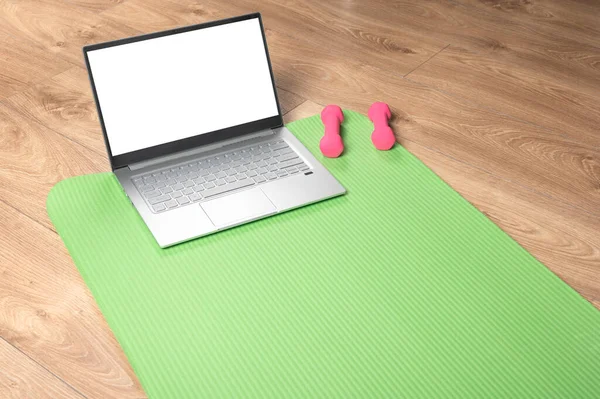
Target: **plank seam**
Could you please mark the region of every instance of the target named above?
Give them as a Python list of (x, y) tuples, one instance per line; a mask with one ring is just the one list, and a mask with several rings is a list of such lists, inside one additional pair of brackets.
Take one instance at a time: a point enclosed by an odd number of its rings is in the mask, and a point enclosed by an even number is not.
[(33, 362), (47, 372), (60, 381), (79, 395), (84, 398), (88, 397), (82, 393), (70, 384), (58, 376), (53, 372), (30, 356), (18, 347), (13, 344), (5, 338), (0, 335), (0, 338), (15, 349)]

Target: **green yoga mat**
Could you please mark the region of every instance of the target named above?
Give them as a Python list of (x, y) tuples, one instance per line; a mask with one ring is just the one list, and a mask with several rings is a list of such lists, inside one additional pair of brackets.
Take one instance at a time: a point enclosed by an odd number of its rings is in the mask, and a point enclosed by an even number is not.
[(348, 190), (346, 195), (166, 249), (160, 249), (111, 174), (90, 175), (64, 180), (51, 191), (47, 203), (49, 215), (150, 398), (180, 398), (469, 397), (600, 397), (600, 313), (498, 228), (400, 145), (387, 152), (377, 152), (370, 143), (371, 122), (360, 114), (346, 111), (342, 132), (347, 150), (340, 159), (324, 159), (317, 151), (322, 128), (318, 116), (291, 123), (289, 128), (325, 165)]

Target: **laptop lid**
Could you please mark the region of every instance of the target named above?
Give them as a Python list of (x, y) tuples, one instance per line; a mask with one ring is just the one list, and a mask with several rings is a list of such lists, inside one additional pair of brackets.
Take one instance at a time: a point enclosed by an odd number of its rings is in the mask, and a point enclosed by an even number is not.
[(110, 161), (113, 170), (141, 161), (279, 126), (283, 124), (260, 14), (256, 13), (237, 17), (84, 47), (83, 51)]

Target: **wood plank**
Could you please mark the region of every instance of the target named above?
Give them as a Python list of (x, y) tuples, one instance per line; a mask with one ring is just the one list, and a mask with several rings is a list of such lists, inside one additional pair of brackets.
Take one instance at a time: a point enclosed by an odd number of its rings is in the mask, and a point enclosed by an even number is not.
[(486, 0), (482, 1), (472, 0), (460, 0), (460, 3), (501, 18), (506, 19), (518, 24), (528, 25), (538, 33), (545, 35), (559, 35), (563, 38), (567, 38), (576, 42), (598, 47), (598, 37), (600, 37), (600, 25), (598, 21), (600, 14), (600, 3), (596, 1), (562, 0), (561, 1), (551, 0), (522, 1), (506, 0)]
[[(600, 192), (597, 188), (600, 180), (600, 149), (592, 145), (583, 145), (571, 139), (528, 123), (522, 122), (428, 87), (398, 78), (394, 72), (348, 62), (340, 62), (333, 56), (321, 54), (299, 41), (290, 43), (290, 38), (271, 30), (268, 35), (275, 73), (290, 80), (295, 76), (303, 80), (303, 85), (292, 88), (303, 97), (321, 103), (333, 103), (365, 113), (373, 101), (382, 100), (388, 102), (398, 117), (392, 122), (401, 138), (407, 138), (437, 150), (494, 174), (506, 180), (516, 182), (562, 201), (568, 202), (590, 213), (599, 214)], [(294, 64), (298, 52), (304, 53), (306, 57), (302, 64)]]
[[(230, 14), (235, 14), (241, 8), (245, 13), (260, 10), (267, 28), (306, 42), (314, 49), (334, 55), (340, 59), (348, 59), (382, 68), (390, 68), (400, 73), (407, 73), (432, 56), (448, 43), (431, 35), (423, 35), (422, 32), (405, 28), (404, 20), (411, 16), (399, 16), (393, 24), (382, 23), (381, 18), (350, 12), (340, 16), (348, 6), (346, 2), (338, 7), (328, 7), (326, 2), (315, 1), (275, 0), (237, 0), (235, 4), (219, 2), (215, 0), (204, 0), (225, 10)], [(400, 24), (404, 29), (397, 29)]]
[(5, 102), (29, 120), (33, 121), (78, 143), (97, 153), (100, 157), (106, 157), (106, 152), (102, 132), (90, 86), (87, 71), (79, 67), (71, 67), (70, 69), (38, 84), (32, 86), (28, 89), (8, 98)]
[(77, 7), (83, 9), (89, 10), (95, 12), (101, 12), (120, 4), (126, 0), (66, 0), (69, 4)]
[(3, 244), (0, 249), (0, 333), (2, 337), (86, 396), (101, 398), (115, 397), (122, 398), (141, 398), (144, 394), (120, 347), (102, 316), (91, 294), (85, 285), (59, 237), (52, 231), (35, 222), (0, 201), (0, 229), (3, 233)]
[(0, 33), (0, 52), (3, 56), (0, 59), (0, 100), (1, 100), (27, 88), (30, 85), (52, 76), (68, 69), (72, 65), (49, 53), (25, 39), (18, 37), (13, 37), (4, 33)]
[(294, 121), (312, 116), (318, 114), (320, 114), (324, 106), (321, 105), (309, 100), (307, 100), (286, 114), (284, 116), (284, 123), (286, 124)]
[(62, 381), (40, 366), (6, 341), (0, 338), (0, 397), (7, 399), (28, 398), (48, 398), (81, 399), (85, 398)]
[(139, 34), (139, 32), (124, 25), (115, 23), (102, 17), (99, 13), (73, 6), (60, 0), (1, 0), (0, 5), (0, 32), (11, 36), (26, 38), (51, 54), (54, 54), (76, 66), (83, 66), (84, 64), (81, 47), (85, 45)]
[[(556, 21), (560, 24), (569, 26), (562, 29), (555, 27), (545, 29), (530, 18), (514, 18), (506, 13), (499, 12), (493, 7), (485, 7), (476, 0), (459, 0), (455, 1), (431, 0), (417, 4), (409, 0), (398, 0), (391, 2), (384, 0), (373, 0), (368, 2), (355, 2), (349, 10), (362, 16), (381, 19), (381, 24), (392, 24), (402, 21), (401, 30), (414, 30), (426, 36), (436, 37), (444, 42), (469, 49), (474, 52), (495, 52), (508, 49), (517, 54), (534, 58), (539, 61), (538, 70), (558, 72), (563, 68), (569, 69), (581, 78), (597, 85), (600, 78), (597, 73), (599, 48), (596, 41), (591, 44), (570, 38), (569, 34), (577, 27), (571, 20)], [(334, 9), (345, 10), (344, 0), (331, 0), (323, 5)], [(491, 3), (522, 4), (511, 0), (490, 1)]]
[(287, 113), (305, 101), (306, 100), (298, 95), (284, 89), (277, 87), (278, 100), (279, 100), (282, 115)]
[(395, 25), (387, 26), (379, 24), (377, 19), (367, 20), (355, 15), (351, 18), (339, 19), (335, 13), (308, 3), (243, 0), (232, 3), (215, 1), (159, 0), (128, 0), (127, 2), (104, 12), (103, 16), (130, 26), (135, 29), (146, 32), (170, 28), (177, 26), (253, 12), (261, 11), (266, 29), (277, 29), (295, 37), (301, 37), (314, 47), (333, 54), (341, 58), (357, 58), (363, 62), (392, 66), (404, 72), (411, 70), (447, 45), (439, 40), (405, 31), (399, 34)]
[[(383, 24), (392, 24), (402, 19), (402, 30), (420, 30), (425, 34), (438, 38), (453, 45), (408, 75), (411, 79), (469, 98), (487, 107), (542, 126), (586, 143), (600, 146), (600, 139), (596, 132), (599, 109), (595, 106), (600, 98), (600, 76), (598, 72), (600, 57), (600, 47), (565, 37), (569, 29), (543, 28), (536, 24), (530, 24), (484, 6), (475, 7), (461, 2), (431, 1), (421, 3), (417, 6), (410, 1), (396, 1), (391, 3), (384, 0), (374, 0), (370, 2), (355, 2), (351, 12), (358, 12), (367, 18), (380, 18)], [(343, 10), (344, 1), (335, 0), (324, 3), (324, 7)], [(407, 14), (413, 17), (406, 21)]]
[(167, 0), (162, 1), (156, 0), (127, 0), (127, 1), (102, 13), (102, 16), (115, 22), (132, 28), (141, 32), (147, 33), (169, 29), (187, 25), (191, 25), (232, 16), (224, 13), (221, 7), (214, 7), (203, 2), (197, 1), (182, 1), (182, 2)]
[(51, 224), (47, 217), (45, 206), (45, 199), (51, 187), (59, 181), (72, 176), (110, 170), (105, 157), (91, 151), (22, 115), (14, 109), (6, 105), (0, 104), (0, 155), (3, 163), (0, 169), (0, 198), (6, 203), (50, 228)]
[(600, 147), (600, 137), (597, 133), (597, 122), (600, 117), (600, 110), (597, 106), (599, 98), (600, 88), (566, 68), (556, 73), (548, 69), (540, 72), (539, 61), (532, 58), (528, 59), (512, 53), (510, 49), (501, 49), (494, 53), (477, 53), (460, 46), (450, 46), (428, 62), (409, 75), (410, 80), (422, 83), (477, 102), (483, 106), (544, 127), (556, 133), (596, 147)]

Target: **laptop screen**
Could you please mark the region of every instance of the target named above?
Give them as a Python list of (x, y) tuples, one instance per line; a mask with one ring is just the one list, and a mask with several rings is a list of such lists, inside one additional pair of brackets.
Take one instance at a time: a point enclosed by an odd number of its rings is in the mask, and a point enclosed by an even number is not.
[(88, 62), (112, 157), (275, 116), (279, 113), (261, 28), (258, 17), (245, 20), (119, 45), (87, 51)]

